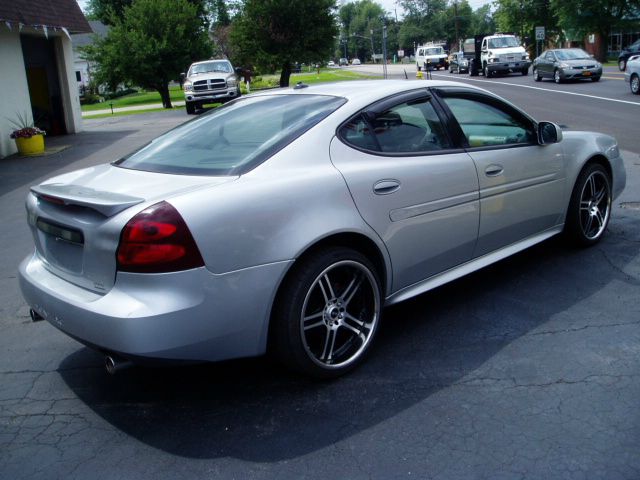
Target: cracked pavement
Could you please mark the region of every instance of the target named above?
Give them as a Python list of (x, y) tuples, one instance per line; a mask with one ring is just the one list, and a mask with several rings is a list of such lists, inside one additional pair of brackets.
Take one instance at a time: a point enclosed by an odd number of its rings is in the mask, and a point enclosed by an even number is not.
[(273, 479), (328, 478), (371, 479), (414, 478), (443, 479), (640, 479), (640, 210), (618, 208), (621, 201), (637, 201), (640, 190), (640, 163), (637, 155), (628, 154), (629, 187), (615, 205), (608, 233), (598, 247), (582, 250), (568, 249), (557, 238), (415, 299), (386, 309), (377, 341), (366, 364), (348, 376), (332, 382), (314, 382), (285, 372), (264, 358), (178, 368), (132, 368), (112, 377), (104, 373), (102, 357), (62, 334), (46, 322), (31, 322), (17, 285), (16, 264), (32, 250), (22, 202), (29, 186), (58, 172), (102, 162), (122, 154), (185, 118), (178, 112), (87, 122), (88, 131), (72, 138), (50, 138), (50, 142), (74, 142), (73, 147), (46, 159), (3, 159), (0, 211), (6, 223), (0, 237), (3, 252), (0, 274), (0, 479), (172, 479), (176, 478)]

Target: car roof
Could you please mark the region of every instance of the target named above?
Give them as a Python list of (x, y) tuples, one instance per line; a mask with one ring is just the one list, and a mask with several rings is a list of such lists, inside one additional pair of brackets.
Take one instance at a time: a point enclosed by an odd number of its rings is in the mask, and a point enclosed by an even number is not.
[(256, 95), (271, 95), (304, 94), (327, 95), (341, 97), (351, 101), (365, 100), (368, 104), (375, 100), (396, 94), (421, 88), (428, 88), (449, 86), (462, 87), (484, 92), (485, 90), (460, 82), (437, 80), (425, 80), (421, 81), (409, 80), (363, 80), (316, 84), (312, 84), (303, 88), (295, 89), (295, 85), (285, 88), (277, 89), (256, 93)]

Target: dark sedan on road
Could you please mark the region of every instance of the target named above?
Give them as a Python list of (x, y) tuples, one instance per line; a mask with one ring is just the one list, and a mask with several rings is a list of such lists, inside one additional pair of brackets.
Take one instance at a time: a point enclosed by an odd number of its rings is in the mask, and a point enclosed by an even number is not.
[(640, 55), (640, 39), (623, 49), (620, 54), (618, 58), (618, 66), (620, 71), (624, 71), (627, 65), (629, 58), (633, 56)]
[(535, 81), (540, 81), (544, 78), (548, 78), (552, 79), (557, 83), (569, 80), (580, 80), (589, 79), (594, 82), (599, 81), (602, 74), (602, 65), (582, 49), (574, 48), (567, 49), (555, 49), (545, 51), (533, 61), (533, 76)]
[(449, 62), (449, 73), (457, 73), (461, 74), (469, 71), (469, 59), (465, 58), (463, 52), (458, 52), (451, 55)]

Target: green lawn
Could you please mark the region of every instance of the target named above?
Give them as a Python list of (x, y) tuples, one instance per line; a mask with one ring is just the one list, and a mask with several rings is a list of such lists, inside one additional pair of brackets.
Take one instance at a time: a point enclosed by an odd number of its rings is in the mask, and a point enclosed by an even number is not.
[[(304, 71), (298, 74), (292, 74), (290, 78), (290, 85), (294, 86), (297, 82), (301, 81), (306, 84), (310, 84), (349, 80), (366, 79), (376, 78), (376, 77), (349, 71), (345, 69), (334, 68), (332, 69), (321, 69), (319, 74), (314, 68), (310, 73)], [(147, 92), (143, 91), (103, 102), (89, 105), (83, 105), (81, 108), (83, 112), (110, 109), (112, 103), (114, 108), (133, 106), (150, 105), (162, 103), (158, 92)], [(279, 83), (279, 74), (265, 75), (257, 77), (255, 82), (252, 82), (252, 90), (255, 91), (261, 88), (273, 87), (277, 87)], [(184, 96), (183, 91), (177, 86), (170, 88), (171, 101), (184, 101)], [(99, 118), (102, 116), (111, 116), (111, 112), (107, 114), (95, 115), (90, 116), (90, 118)], [(149, 110), (143, 110), (139, 111), (127, 112), (125, 114), (133, 114), (151, 111)], [(241, 85), (243, 93), (246, 93), (243, 85)], [(114, 115), (119, 113), (115, 112)]]
[[(162, 103), (161, 102), (160, 94), (155, 91), (142, 91), (140, 92), (131, 94), (103, 102), (89, 105), (83, 105), (80, 109), (84, 112), (98, 110), (109, 109), (112, 102), (114, 108), (123, 107)], [(182, 90), (177, 86), (169, 88), (172, 101), (184, 101), (184, 96)]]

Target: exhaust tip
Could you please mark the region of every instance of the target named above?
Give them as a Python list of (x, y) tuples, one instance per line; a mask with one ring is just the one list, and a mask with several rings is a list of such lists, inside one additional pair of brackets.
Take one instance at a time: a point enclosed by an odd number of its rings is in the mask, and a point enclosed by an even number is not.
[(111, 355), (105, 355), (105, 367), (107, 372), (111, 375), (115, 375), (119, 371), (128, 368), (132, 366), (132, 362), (130, 361), (118, 358)]

